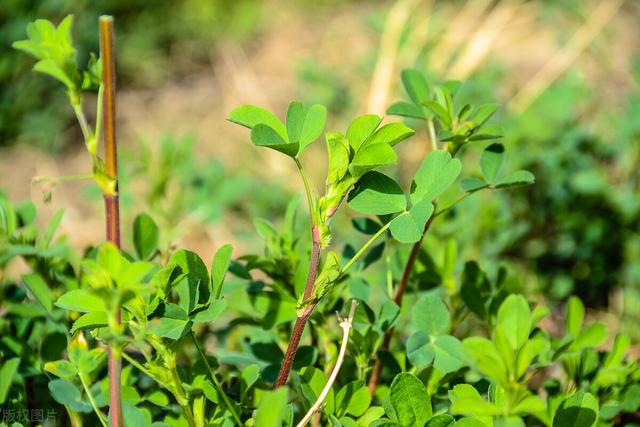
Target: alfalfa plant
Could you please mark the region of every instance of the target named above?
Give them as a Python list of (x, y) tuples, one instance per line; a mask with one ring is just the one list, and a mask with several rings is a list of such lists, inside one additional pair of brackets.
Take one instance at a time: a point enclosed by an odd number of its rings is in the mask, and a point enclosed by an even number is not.
[[(376, 115), (363, 115), (352, 121), (345, 133), (329, 132), (325, 133), (328, 157), (328, 168), (323, 196), (316, 194), (312, 189), (301, 161), (301, 153), (322, 134), (326, 118), (326, 108), (321, 105), (306, 106), (299, 102), (293, 102), (289, 105), (284, 122), (272, 113), (259, 107), (248, 105), (237, 108), (230, 113), (229, 120), (251, 129), (251, 139), (254, 144), (281, 152), (293, 160), (300, 174), (307, 198), (311, 237), (311, 252), (304, 290), (299, 296), (296, 319), (274, 388), (286, 384), (307, 321), (322, 298), (346, 277), (347, 272), (378, 238), (389, 233), (397, 242), (414, 244), (414, 250), (407, 263), (406, 274), (410, 272), (422, 239), (432, 219), (452, 207), (455, 203), (436, 212), (437, 198), (452, 186), (462, 171), (462, 163), (455, 155), (469, 142), (500, 138), (487, 123), (496, 108), (493, 104), (473, 109), (469, 104), (457, 109), (452, 100), (458, 83), (450, 82), (436, 89), (433, 98), (423, 74), (414, 70), (405, 70), (402, 80), (413, 103), (402, 102), (391, 107), (389, 113), (426, 120), (429, 125), (433, 149), (422, 162), (407, 192), (391, 177), (375, 170), (396, 163), (398, 157), (392, 147), (415, 134), (413, 130), (402, 123), (382, 124), (383, 118)], [(378, 216), (373, 235), (342, 267), (337, 253), (328, 249), (332, 240), (331, 220), (345, 200), (352, 209), (361, 213)], [(495, 143), (484, 152), (481, 163), (484, 179), (469, 179), (463, 187), (466, 195), (484, 188), (500, 188), (531, 183), (534, 177), (527, 171), (519, 171), (505, 177), (498, 177), (502, 164), (504, 147)], [(399, 305), (406, 283), (407, 277), (399, 283), (396, 301)], [(375, 368), (370, 388), (375, 388), (379, 368)], [(327, 252), (323, 268), (319, 268), (323, 251)], [(440, 135), (436, 138), (434, 121), (440, 129)]]

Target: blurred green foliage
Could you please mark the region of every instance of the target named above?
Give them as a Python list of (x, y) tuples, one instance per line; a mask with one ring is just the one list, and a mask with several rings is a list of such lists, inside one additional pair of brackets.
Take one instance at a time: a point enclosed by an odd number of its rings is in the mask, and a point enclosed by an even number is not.
[[(36, 144), (51, 150), (59, 149), (69, 138), (62, 134), (71, 124), (72, 110), (61, 107), (64, 93), (54, 82), (31, 74), (32, 60), (11, 48), (11, 42), (25, 38), (25, 25), (37, 16), (51, 20), (57, 25), (66, 14), (73, 14), (77, 17), (73, 31), (74, 45), (78, 47), (78, 60), (80, 64), (86, 64), (90, 52), (98, 52), (98, 44), (95, 32), (98, 15), (112, 14), (117, 21), (118, 79), (119, 87), (154, 87), (173, 78), (182, 76), (208, 64), (214, 45), (222, 36), (243, 39), (259, 30), (260, 7), (256, 0), (213, 1), (183, 0), (157, 0), (152, 3), (145, 0), (46, 0), (5, 0), (0, 9), (0, 130), (0, 145), (7, 145), (17, 140)], [(180, 56), (171, 54), (180, 51)]]

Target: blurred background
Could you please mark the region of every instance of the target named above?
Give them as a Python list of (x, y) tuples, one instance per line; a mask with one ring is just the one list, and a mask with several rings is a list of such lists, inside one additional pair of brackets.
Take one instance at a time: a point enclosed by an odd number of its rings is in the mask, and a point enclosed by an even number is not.
[[(559, 304), (572, 294), (582, 297), (593, 315), (639, 339), (640, 289), (640, 3), (636, 0), (400, 0), (396, 1), (286, 0), (4, 0), (0, 13), (0, 188), (15, 202), (31, 198), (39, 205), (42, 222), (63, 206), (66, 212), (62, 227), (77, 248), (102, 240), (103, 216), (99, 190), (86, 182), (44, 183), (33, 177), (56, 178), (90, 172), (80, 133), (61, 86), (53, 80), (30, 72), (33, 60), (9, 47), (12, 41), (25, 38), (25, 24), (41, 16), (57, 23), (67, 14), (75, 14), (74, 33), (81, 65), (98, 48), (97, 17), (104, 13), (115, 15), (118, 77), (118, 118), (124, 232), (129, 234), (132, 217), (147, 210), (164, 230), (164, 244), (185, 246), (208, 258), (223, 243), (234, 242), (236, 254), (262, 250), (251, 221), (259, 215), (279, 223), (289, 197), (302, 191), (293, 163), (274, 152), (252, 148), (247, 132), (225, 121), (229, 110), (244, 103), (257, 104), (283, 115), (290, 99), (326, 104), (330, 113), (328, 129), (343, 131), (357, 113), (383, 113), (392, 102), (403, 98), (399, 77), (401, 69), (412, 66), (426, 72), (433, 84), (452, 79), (465, 81), (459, 96), (474, 103), (497, 102), (502, 106), (494, 121), (504, 128), (509, 168), (525, 167), (535, 173), (538, 182), (529, 188), (470, 196), (437, 227), (426, 243), (437, 259), (444, 250), (441, 242), (455, 238), (459, 260), (479, 259), (485, 265), (509, 264), (513, 286)], [(400, 180), (406, 181), (429, 148), (421, 125), (417, 125), (417, 136), (401, 148)], [(322, 191), (323, 158), (324, 144), (319, 142), (304, 155), (318, 191)], [(87, 110), (92, 114), (96, 98), (87, 97)], [(480, 145), (469, 154), (473, 159), (484, 148)]]

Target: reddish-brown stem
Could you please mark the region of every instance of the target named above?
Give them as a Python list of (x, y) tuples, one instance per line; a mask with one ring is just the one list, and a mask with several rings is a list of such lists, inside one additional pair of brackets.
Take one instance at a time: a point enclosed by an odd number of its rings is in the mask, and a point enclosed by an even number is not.
[[(286, 384), (296, 355), (299, 344), (307, 322), (317, 303), (311, 303), (297, 319), (294, 325), (288, 345), (280, 370), (273, 386), (274, 390)], [(317, 274), (320, 258), (320, 230), (314, 225), (312, 228), (312, 250), (309, 264), (309, 268), (303, 296), (303, 300), (307, 300), (312, 294)]]
[[(103, 16), (99, 18), (100, 36), (100, 49), (103, 68), (103, 86), (104, 90), (103, 99), (104, 146), (105, 168), (109, 177), (115, 181), (115, 194), (104, 194), (106, 221), (106, 236), (108, 241), (120, 248), (120, 233), (117, 160), (116, 127), (115, 121), (116, 117), (115, 96), (116, 98), (115, 65), (113, 34), (113, 18), (109, 16)], [(114, 427), (120, 427), (124, 425), (123, 420), (121, 396), (121, 374), (122, 362), (119, 350), (112, 347), (109, 350), (108, 367), (109, 377), (110, 413), (110, 424)], [(118, 324), (120, 321), (120, 309), (118, 309), (117, 318)]]
[[(394, 296), (394, 302), (401, 308), (403, 297), (416, 261), (419, 254), (424, 237), (428, 231), (432, 222), (435, 217), (431, 216), (425, 227), (424, 231), (419, 241), (414, 244), (406, 263), (400, 280)], [(371, 395), (373, 396), (382, 370), (382, 364), (379, 358), (377, 358), (372, 371), (368, 384), (368, 388)], [(394, 327), (388, 329), (384, 335), (383, 340), (378, 351), (387, 351), (394, 332)]]

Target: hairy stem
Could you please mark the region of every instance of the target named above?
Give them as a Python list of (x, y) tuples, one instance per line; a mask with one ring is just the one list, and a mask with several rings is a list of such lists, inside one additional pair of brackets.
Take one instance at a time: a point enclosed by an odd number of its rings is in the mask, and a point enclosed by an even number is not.
[(195, 346), (205, 364), (207, 371), (212, 382), (218, 393), (222, 399), (225, 405), (231, 414), (235, 421), (237, 425), (242, 426), (243, 424), (240, 418), (235, 409), (234, 405), (224, 391), (221, 385), (207, 360), (205, 355), (198, 343), (193, 331), (191, 331), (191, 336)]
[(336, 363), (326, 384), (316, 401), (296, 427), (304, 427), (311, 419), (314, 414), (318, 412), (323, 402), (330, 391), (332, 386), (335, 381), (343, 363), (346, 352), (351, 327), (357, 304), (357, 301), (352, 300), (351, 307), (347, 318), (339, 319), (340, 326), (343, 331), (343, 335), (340, 349)]
[[(120, 248), (120, 232), (118, 186), (116, 131), (115, 119), (116, 115), (115, 98), (116, 94), (115, 81), (115, 65), (113, 35), (113, 18), (109, 16), (101, 16), (99, 20), (100, 34), (100, 49), (103, 67), (103, 85), (102, 108), (104, 131), (105, 165), (107, 174), (116, 181), (115, 194), (104, 194), (106, 218), (106, 230), (107, 240)], [(112, 427), (120, 427), (124, 425), (122, 413), (121, 388), (121, 372), (122, 364), (120, 352), (110, 346), (108, 364), (109, 372), (110, 419)], [(119, 308), (117, 318), (120, 323), (121, 312)]]
[(297, 318), (293, 328), (289, 343), (279, 372), (274, 384), (273, 389), (275, 390), (286, 384), (290, 373), (305, 326), (317, 303), (314, 302), (307, 306), (303, 313)]
[[(414, 244), (404, 268), (403, 272), (394, 296), (394, 302), (401, 308), (403, 296), (405, 292), (422, 244), (425, 235), (426, 235), (435, 216), (432, 216), (427, 223), (423, 233), (419, 241)], [(379, 358), (377, 358), (375, 363), (369, 380), (368, 387), (370, 393), (373, 397), (382, 369), (382, 364)], [(379, 351), (387, 351), (394, 331), (393, 326), (385, 332)]]

